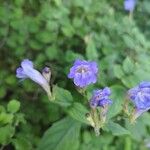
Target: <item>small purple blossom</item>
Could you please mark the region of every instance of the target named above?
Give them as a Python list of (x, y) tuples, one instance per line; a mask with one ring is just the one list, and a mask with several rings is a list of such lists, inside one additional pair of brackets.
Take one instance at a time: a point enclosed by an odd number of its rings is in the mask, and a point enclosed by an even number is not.
[(128, 91), (128, 95), (132, 102), (134, 103), (135, 107), (135, 114), (134, 112), (135, 117), (134, 117), (135, 119), (141, 115), (143, 113), (149, 110), (150, 108), (150, 82), (141, 82), (139, 85), (133, 88)]
[(38, 84), (46, 91), (49, 96), (51, 95), (50, 90), (50, 88), (48, 82), (40, 72), (35, 69), (34, 68), (32, 61), (28, 60), (29, 59), (24, 59), (21, 63), (21, 67), (18, 67), (16, 71), (16, 76), (21, 79), (24, 79), (29, 78)]
[(106, 87), (104, 89), (96, 90), (93, 91), (93, 94), (90, 102), (90, 106), (93, 108), (95, 108), (99, 106), (99, 107), (103, 107), (104, 109), (104, 107), (109, 105), (112, 104), (112, 100), (108, 97), (111, 95), (111, 91), (110, 88)]
[(98, 67), (96, 62), (90, 61), (81, 60), (77, 59), (74, 63), (74, 64), (70, 69), (70, 73), (69, 71), (68, 78), (74, 79), (73, 80), (75, 85), (81, 88), (83, 88), (92, 83), (96, 83), (97, 79)]
[(134, 9), (136, 4), (136, 0), (124, 0), (124, 8), (127, 12), (128, 11), (132, 12)]

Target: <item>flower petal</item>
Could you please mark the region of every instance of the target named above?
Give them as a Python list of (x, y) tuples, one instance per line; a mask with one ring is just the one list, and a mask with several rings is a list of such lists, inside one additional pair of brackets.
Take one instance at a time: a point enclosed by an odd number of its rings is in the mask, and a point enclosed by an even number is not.
[(28, 59), (24, 59), (21, 63), (22, 68), (26, 67), (27, 68), (28, 67), (33, 68), (33, 64), (32, 61), (31, 61)]
[(19, 78), (25, 78), (23, 79), (27, 78), (26, 74), (24, 73), (23, 68), (19, 67), (16, 69), (16, 76)]
[(124, 9), (128, 11), (133, 11), (135, 7), (136, 1), (134, 0), (124, 0)]
[(141, 88), (150, 88), (150, 82), (148, 82), (144, 81), (140, 83), (139, 86)]

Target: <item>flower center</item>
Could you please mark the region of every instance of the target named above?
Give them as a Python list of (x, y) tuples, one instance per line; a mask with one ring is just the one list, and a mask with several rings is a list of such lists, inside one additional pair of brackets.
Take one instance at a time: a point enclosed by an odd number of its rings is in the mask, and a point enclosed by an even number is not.
[(78, 68), (76, 72), (79, 73), (84, 73), (88, 71), (88, 69), (84, 67), (79, 67), (81, 68)]

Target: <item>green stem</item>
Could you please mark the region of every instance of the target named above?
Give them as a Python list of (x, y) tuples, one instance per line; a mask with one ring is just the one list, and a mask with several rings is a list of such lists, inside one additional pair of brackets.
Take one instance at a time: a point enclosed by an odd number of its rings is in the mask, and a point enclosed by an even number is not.
[(129, 14), (129, 19), (132, 20), (133, 16), (133, 11), (130, 11)]
[(96, 136), (99, 136), (100, 133), (99, 129), (100, 131), (99, 123), (100, 125), (99, 120), (99, 116), (98, 116), (96, 108), (92, 108), (91, 111), (91, 115), (94, 122), (94, 128)]
[(136, 119), (134, 115), (136, 110), (134, 109), (133, 108), (131, 115), (129, 116), (129, 120), (131, 124), (133, 124), (137, 121), (135, 121)]
[(126, 98), (124, 103), (123, 106), (123, 111), (128, 117), (130, 115), (128, 106), (129, 102), (130, 101)]
[(124, 150), (131, 150), (132, 148), (132, 142), (130, 138), (130, 137), (127, 136), (125, 139), (125, 145)]

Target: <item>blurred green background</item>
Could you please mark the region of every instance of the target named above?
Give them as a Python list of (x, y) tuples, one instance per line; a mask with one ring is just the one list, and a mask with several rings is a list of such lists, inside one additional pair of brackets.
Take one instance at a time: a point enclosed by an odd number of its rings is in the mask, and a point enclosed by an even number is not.
[[(139, 0), (134, 11), (132, 19), (124, 9), (123, 4), (123, 0), (35, 0), (0, 0), (0, 141), (1, 149), (10, 150), (33, 150), (37, 148), (45, 131), (55, 122), (67, 116), (64, 109), (57, 105), (48, 102), (48, 98), (40, 87), (28, 80), (23, 82), (18, 80), (15, 75), (16, 69), (24, 58), (28, 58), (34, 61), (35, 65), (38, 70), (42, 70), (44, 66), (48, 66), (52, 68), (52, 82), (62, 88), (68, 89), (73, 95), (74, 99), (82, 100), (76, 92), (72, 82), (67, 77), (70, 67), (75, 59), (78, 58), (89, 60), (93, 60), (97, 62), (100, 70), (98, 82), (94, 85), (89, 87), (89, 92), (94, 88), (98, 88), (108, 86), (112, 89), (113, 93), (112, 97), (114, 101), (113, 105), (110, 109), (108, 116), (123, 126), (116, 125), (112, 131), (103, 131), (99, 137), (95, 137), (93, 129), (84, 125), (79, 136), (78, 134), (69, 148), (76, 150), (146, 150), (146, 143), (150, 141), (150, 117), (149, 113), (145, 113), (137, 122), (135, 126), (130, 126), (125, 119), (121, 119), (122, 106), (125, 92), (130, 88), (136, 85), (142, 80), (150, 81), (150, 0)], [(49, 138), (55, 140), (50, 143), (55, 148), (43, 148), (43, 150), (70, 150), (63, 147), (64, 142), (69, 145), (71, 139), (65, 135), (59, 138), (64, 140), (60, 142), (57, 135), (57, 141), (52, 134)], [(127, 135), (126, 127), (132, 133)], [(65, 120), (66, 123), (71, 121)]]

